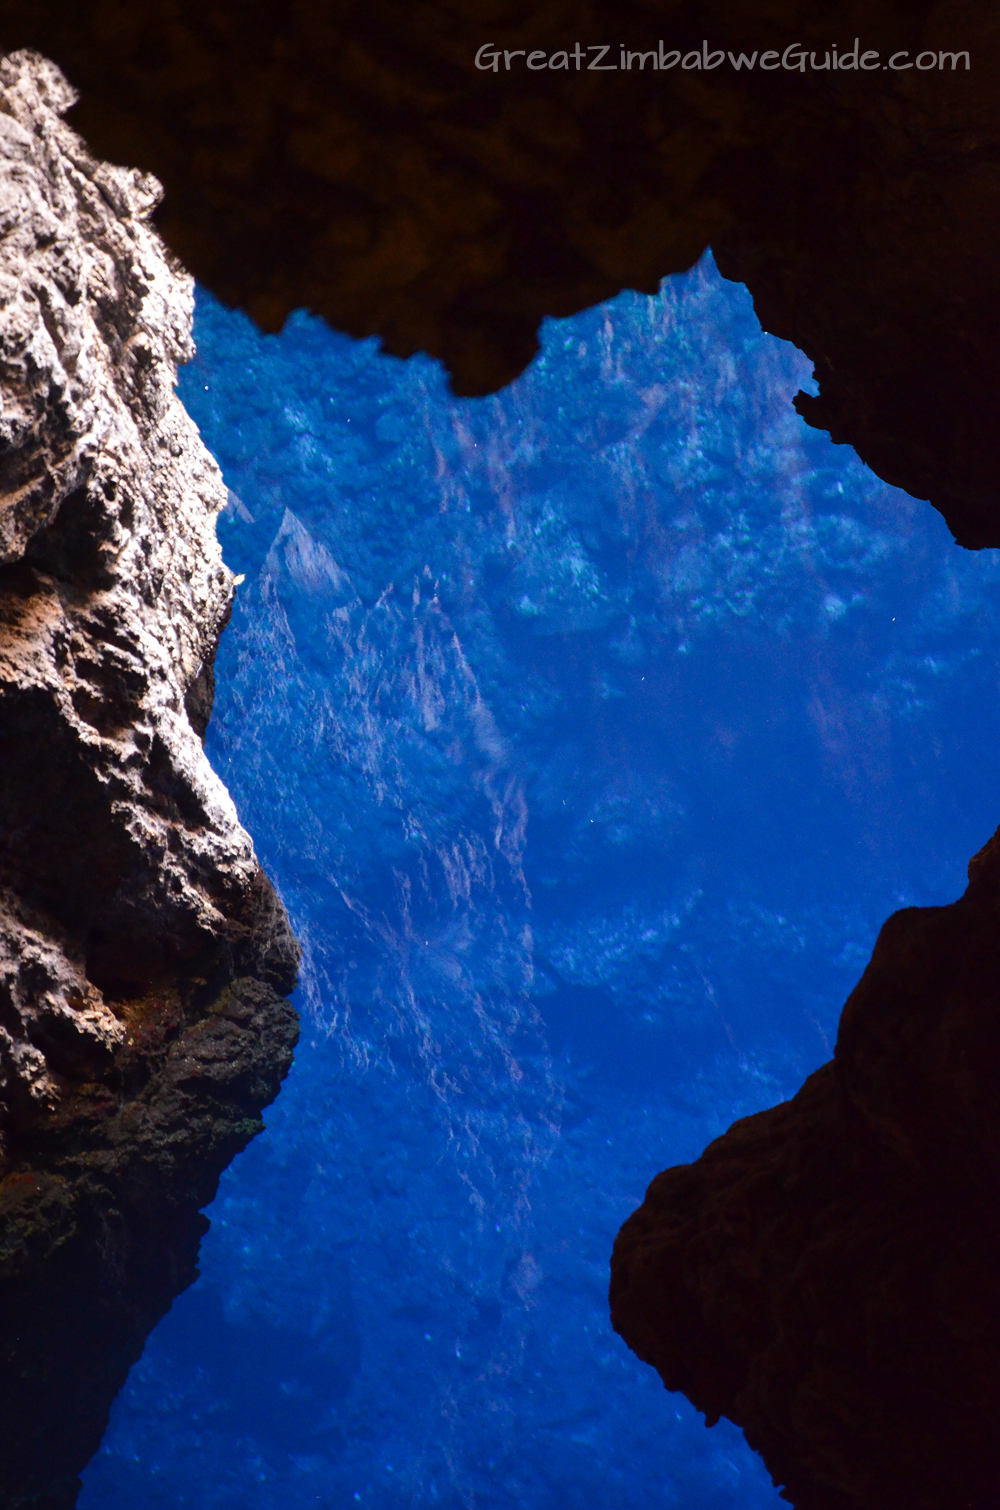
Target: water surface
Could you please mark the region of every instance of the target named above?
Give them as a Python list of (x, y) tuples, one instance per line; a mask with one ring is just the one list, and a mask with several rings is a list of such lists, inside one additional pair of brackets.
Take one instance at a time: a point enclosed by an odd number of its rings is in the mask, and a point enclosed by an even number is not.
[(246, 576), (218, 659), (218, 701), (207, 744), (304, 943), (302, 1047), (265, 1132), (224, 1176), (197, 1282), (152, 1336), (86, 1478), (82, 1510), (302, 1510), (441, 1506), (461, 1510), (632, 1510), (636, 1503), (693, 1510), (769, 1510), (780, 1503), (765, 1471), (728, 1422), (711, 1430), (610, 1332), (605, 1297), (613, 1236), (659, 1168), (690, 1159), (737, 1117), (785, 1099), (830, 1053), (840, 1008), (890, 910), (957, 897), (967, 861), (1000, 819), (996, 765), (1000, 639), (995, 556), (960, 552), (933, 510), (878, 482), (851, 452), (800, 422), (790, 403), (812, 369), (791, 346), (761, 334), (746, 290), (721, 280), (709, 258), (653, 298), (631, 294), (544, 330), (543, 353), (519, 382), (489, 400), (454, 400), (431, 360), (396, 361), (298, 314), (276, 338), (200, 296), (196, 359), (181, 375), (181, 393), (224, 469), (231, 500), (219, 527), (229, 565)]

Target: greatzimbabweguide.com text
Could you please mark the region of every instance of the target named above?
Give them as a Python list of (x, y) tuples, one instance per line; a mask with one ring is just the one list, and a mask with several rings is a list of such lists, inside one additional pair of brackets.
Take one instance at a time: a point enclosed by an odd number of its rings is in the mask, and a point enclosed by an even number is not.
[(666, 49), (661, 40), (656, 49), (637, 52), (605, 45), (582, 46), (578, 41), (572, 48), (553, 51), (499, 48), (492, 42), (483, 43), (474, 57), (478, 70), (498, 72), (524, 67), (529, 70), (624, 71), (664, 71), (679, 67), (682, 71), (715, 69), (726, 63), (737, 71), (758, 68), (767, 71), (781, 69), (803, 73), (809, 70), (868, 71), (879, 70), (903, 71), (914, 68), (920, 71), (970, 70), (969, 51), (921, 51), (914, 58), (909, 51), (897, 51), (885, 58), (876, 50), (861, 51), (857, 37), (851, 49), (840, 52), (834, 43), (822, 53), (806, 49), (796, 41), (782, 51), (772, 50), (733, 53), (722, 49), (712, 50), (705, 40), (700, 48), (683, 53), (680, 49)]

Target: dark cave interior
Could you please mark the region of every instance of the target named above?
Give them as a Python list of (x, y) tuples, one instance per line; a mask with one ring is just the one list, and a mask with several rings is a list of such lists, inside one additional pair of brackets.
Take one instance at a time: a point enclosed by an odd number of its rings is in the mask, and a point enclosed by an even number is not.
[[(2, 50), (29, 47), (54, 60), (81, 95), (68, 120), (98, 157), (153, 171), (167, 191), (156, 222), (169, 247), (204, 286), (272, 332), (303, 306), (354, 337), (376, 334), (394, 355), (426, 351), (446, 364), (457, 394), (487, 394), (512, 380), (533, 357), (540, 320), (581, 310), (626, 288), (652, 291), (711, 247), (724, 276), (747, 283), (764, 329), (792, 341), (814, 361), (820, 394), (796, 400), (805, 420), (851, 446), (881, 478), (938, 507), (962, 546), (1000, 546), (996, 356), (1000, 330), (994, 254), (1000, 222), (1000, 29), (994, 7), (920, 0), (587, 4), (449, 3), (297, 4), (100, 0), (80, 11), (51, 0), (24, 6), (0, 5)], [(613, 1268), (612, 1321), (633, 1348), (704, 1411), (736, 1420), (800, 1510), (880, 1510), (994, 1503), (1000, 1486), (995, 1420), (1000, 1404), (1000, 1312), (994, 1295), (1000, 1240), (988, 1215), (1000, 1194), (997, 1129), (1000, 866), (991, 844), (973, 862), (969, 892), (950, 907), (909, 911), (890, 920), (843, 1017), (835, 1056), (790, 1103), (736, 1125), (696, 1163), (661, 1175), (619, 1239)], [(737, 73), (731, 69), (616, 75), (476, 71), (479, 44), (552, 50), (579, 36), (647, 47), (663, 32), (679, 47), (784, 48), (792, 37), (821, 51), (833, 34), (878, 50), (969, 49), (971, 72)], [(63, 1505), (16, 1491), (4, 1504)], [(74, 1371), (60, 1368), (52, 1388), (73, 1392)]]

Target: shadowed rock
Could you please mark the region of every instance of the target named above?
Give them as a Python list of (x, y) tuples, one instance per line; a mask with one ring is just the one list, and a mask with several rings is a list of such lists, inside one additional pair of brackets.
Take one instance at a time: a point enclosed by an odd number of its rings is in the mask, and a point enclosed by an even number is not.
[(226, 496), (219, 472), (173, 392), (177, 363), (191, 354), (192, 281), (170, 261), (147, 219), (160, 191), (151, 178), (96, 162), (60, 118), (73, 96), (56, 67), (31, 54), (0, 61), (0, 882), (0, 1491), (0, 1505), (56, 1510), (76, 1502), (77, 1474), (98, 1446), (112, 1401), (152, 1326), (193, 1278), (206, 1205), (223, 1168), (257, 1131), (291, 1059), (297, 1022), (284, 994), (294, 985), (298, 954), (282, 908), (259, 867), (227, 793), (208, 763), (187, 707), (205, 728), (211, 662), (235, 587), (215, 537), (215, 517)]
[(868, 968), (844, 1009), (834, 1060), (812, 1075), (792, 1101), (738, 1122), (694, 1163), (657, 1175), (638, 1211), (625, 1223), (614, 1247), (611, 1295), (612, 1323), (632, 1348), (713, 1421), (723, 1414), (739, 1424), (797, 1510), (923, 1510), (992, 1505), (1000, 1501), (1000, 1304), (997, 1297), (1000, 1242), (1000, 969), (996, 941), (1000, 846), (996, 838), (971, 862), (969, 890), (952, 906), (902, 910), (885, 923)]
[[(430, 351), (449, 365), (458, 392), (481, 393), (509, 381), (532, 357), (540, 318), (568, 314), (629, 286), (649, 290), (712, 246), (723, 273), (747, 281), (765, 328), (794, 341), (815, 360), (821, 395), (798, 400), (807, 419), (851, 444), (882, 477), (936, 503), (964, 545), (1000, 544), (996, 457), (998, 312), (994, 267), (1000, 207), (995, 8), (924, 0), (759, 6), (754, 3), (478, 6), (197, 4), (191, 0), (67, 7), (59, 0), (3, 1), (0, 40), (47, 50), (84, 91), (78, 122), (96, 151), (154, 170), (170, 190), (160, 225), (171, 245), (210, 288), (272, 330), (303, 304), (355, 336), (379, 333), (390, 352)], [(711, 1414), (732, 1414), (803, 1508), (987, 1505), (998, 1497), (987, 1426), (996, 1405), (991, 1082), (998, 884), (988, 864), (959, 904), (891, 921), (845, 1019), (837, 1059), (790, 1104), (739, 1125), (691, 1168), (662, 1176), (619, 1242), (614, 1293), (616, 1322), (640, 1352)], [(200, 786), (178, 781), (178, 746), (153, 744), (131, 766), (106, 753), (101, 778), (73, 752), (119, 738), (122, 697), (147, 698), (129, 657), (94, 620), (99, 654), (72, 656), (68, 683), (46, 665), (39, 683), (11, 680), (11, 757), (24, 775), (7, 796), (9, 957), (34, 961), (54, 1006), (11, 971), (7, 1068), (18, 1138), (39, 1137), (58, 1081), (126, 1052), (129, 1002), (197, 956), (217, 852), (162, 896), (136, 833), (185, 835), (202, 832)], [(44, 382), (17, 424), (50, 423), (49, 458), (36, 477), (29, 449), (9, 472), (9, 635), (34, 643), (49, 615), (77, 624), (74, 592), (98, 596), (115, 549), (109, 500), (76, 470), (85, 421), (65, 429), (57, 382), (49, 421)], [(793, 73), (718, 69), (643, 73), (475, 71), (477, 46), (551, 50), (595, 41), (645, 50), (663, 38), (667, 47), (753, 50), (861, 45), (882, 53), (969, 50), (971, 70)], [(204, 596), (197, 642), (174, 647), (178, 692), (202, 719), (211, 642), (224, 614), (224, 580)], [(224, 903), (205, 958), (232, 960), (261, 933), (232, 861), (222, 855)], [(126, 332), (110, 366), (136, 426), (147, 356)], [(54, 852), (61, 771), (77, 846), (30, 884), (31, 854)], [(140, 297), (127, 278), (105, 290), (94, 273), (93, 317), (109, 331)], [(143, 823), (121, 830), (115, 783), (127, 780)], [(23, 751), (62, 748), (68, 753), (28, 769)], [(165, 904), (162, 940), (151, 920)]]
[[(1000, 544), (1000, 510), (991, 438), (997, 422), (994, 369), (1000, 326), (992, 263), (1000, 220), (1000, 123), (994, 98), (1000, 47), (993, 6), (945, 0), (790, 0), (766, 7), (757, 0), (633, 0), (456, 5), (444, 0), (276, 6), (265, 0), (205, 6), (194, 0), (152, 0), (138, 8), (107, 0), (70, 8), (61, 0), (0, 0), (0, 43), (36, 47), (59, 62), (82, 95), (77, 124), (95, 152), (152, 170), (168, 187), (160, 224), (168, 242), (202, 283), (273, 331), (293, 308), (307, 307), (355, 337), (376, 334), (399, 356), (423, 349), (444, 361), (460, 394), (481, 394), (511, 381), (534, 356), (540, 319), (571, 314), (629, 287), (655, 292), (663, 276), (689, 268), (710, 244), (723, 274), (747, 282), (765, 328), (794, 342), (815, 361), (822, 392), (801, 402), (806, 419), (850, 444), (885, 480), (935, 502), (965, 545)], [(712, 66), (656, 68), (637, 60), (663, 42), (664, 55), (702, 53)], [(528, 68), (518, 49), (548, 59), (581, 43), (583, 66)], [(866, 68), (824, 70), (833, 45), (850, 56), (857, 37)], [(799, 44), (807, 72), (760, 64)], [(512, 64), (476, 69), (476, 51), (488, 42)], [(735, 69), (724, 53), (759, 60)], [(619, 46), (637, 55), (622, 73)], [(607, 44), (603, 61), (585, 49)]]

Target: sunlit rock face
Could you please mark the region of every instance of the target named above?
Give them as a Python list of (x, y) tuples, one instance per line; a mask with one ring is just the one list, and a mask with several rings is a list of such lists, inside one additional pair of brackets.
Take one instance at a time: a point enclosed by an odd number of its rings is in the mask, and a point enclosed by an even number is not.
[(68, 1505), (75, 1496), (75, 1476), (97, 1445), (110, 1402), (151, 1325), (193, 1274), (204, 1205), (224, 1165), (252, 1136), (290, 1061), (296, 1025), (282, 994), (293, 986), (298, 954), (285, 917), (200, 743), (211, 706), (211, 664), (235, 588), (215, 537), (215, 516), (226, 498), (219, 472), (173, 392), (177, 362), (191, 355), (192, 288), (147, 222), (160, 193), (155, 179), (96, 162), (60, 118), (74, 96), (54, 65), (22, 52), (0, 62), (0, 942), (0, 1411), (0, 1504)]

